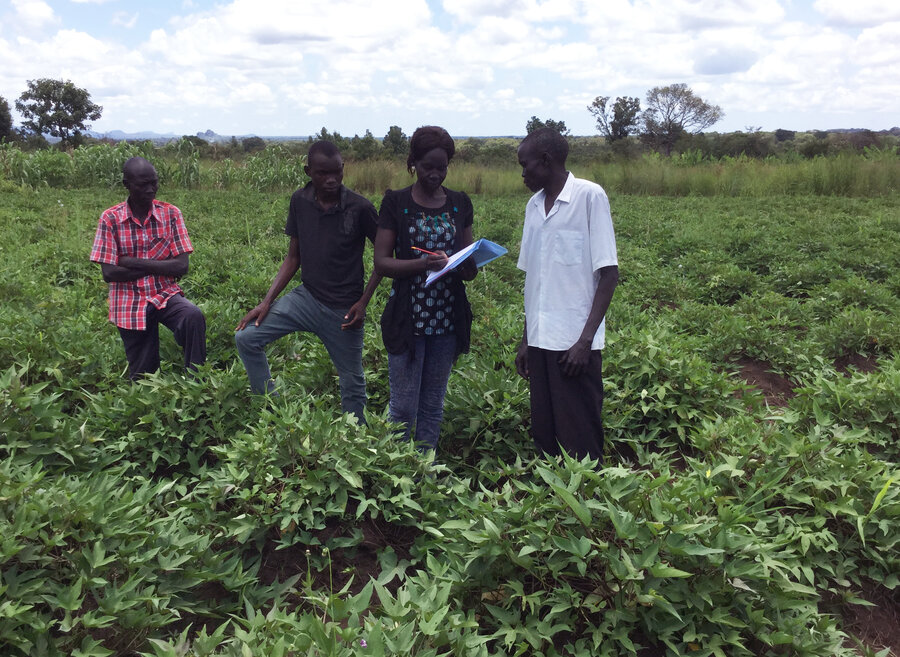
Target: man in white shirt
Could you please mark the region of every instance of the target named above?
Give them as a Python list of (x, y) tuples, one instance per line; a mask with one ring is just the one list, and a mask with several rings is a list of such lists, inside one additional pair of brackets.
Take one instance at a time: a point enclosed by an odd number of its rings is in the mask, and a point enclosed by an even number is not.
[(565, 168), (569, 145), (560, 133), (552, 128), (535, 131), (522, 141), (517, 151), (525, 186), (536, 193), (527, 203), (518, 267), (525, 272), (525, 329), (515, 360), (518, 373), (529, 381), (530, 389), (532, 435), (538, 448), (548, 455), (560, 454), (560, 447), (579, 459), (588, 456), (602, 461), (603, 452), (602, 402), (603, 391), (601, 350), (604, 346), (605, 316), (618, 281), (618, 267), (614, 234), (607, 195), (598, 184), (572, 176)]

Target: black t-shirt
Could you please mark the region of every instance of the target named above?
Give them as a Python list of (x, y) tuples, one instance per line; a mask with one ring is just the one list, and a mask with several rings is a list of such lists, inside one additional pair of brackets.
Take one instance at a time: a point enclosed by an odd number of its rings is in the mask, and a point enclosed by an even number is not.
[[(449, 257), (455, 253), (457, 241), (456, 227), (466, 228), (473, 224), (473, 210), (470, 198), (464, 193), (446, 189), (447, 199), (441, 208), (426, 208), (415, 203), (407, 189), (385, 196), (379, 216), (379, 225), (396, 233), (395, 251), (396, 257), (402, 257), (399, 230), (406, 230), (410, 245), (430, 251), (443, 250)], [(449, 277), (445, 277), (425, 287), (426, 273), (421, 273), (410, 278), (411, 309), (413, 320), (413, 331), (415, 335), (439, 335), (452, 333), (456, 330), (453, 313), (455, 298)]]
[(325, 211), (316, 202), (314, 189), (310, 183), (292, 195), (285, 233), (298, 239), (301, 265), (301, 279), (303, 284), (318, 301), (331, 308), (346, 309), (358, 301), (363, 294), (364, 286), (363, 254), (366, 238), (374, 242), (377, 226), (377, 213), (372, 203), (362, 196), (342, 186), (339, 204)]

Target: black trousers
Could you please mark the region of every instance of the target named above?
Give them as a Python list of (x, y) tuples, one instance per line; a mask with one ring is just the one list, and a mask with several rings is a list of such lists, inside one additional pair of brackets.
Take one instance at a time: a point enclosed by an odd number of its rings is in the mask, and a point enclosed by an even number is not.
[(159, 324), (161, 323), (172, 331), (176, 342), (183, 349), (185, 369), (192, 369), (206, 362), (206, 320), (201, 310), (181, 294), (177, 294), (168, 299), (166, 307), (160, 310), (151, 304), (147, 304), (147, 330), (118, 329), (123, 342), (129, 367), (129, 378), (133, 380), (146, 373), (151, 373), (159, 370)]
[(580, 375), (572, 377), (566, 375), (560, 370), (559, 359), (564, 352), (528, 347), (528, 356), (532, 434), (537, 447), (547, 455), (559, 455), (561, 448), (578, 459), (588, 455), (602, 461), (604, 436), (602, 420), (603, 390), (601, 350), (592, 350), (588, 365)]

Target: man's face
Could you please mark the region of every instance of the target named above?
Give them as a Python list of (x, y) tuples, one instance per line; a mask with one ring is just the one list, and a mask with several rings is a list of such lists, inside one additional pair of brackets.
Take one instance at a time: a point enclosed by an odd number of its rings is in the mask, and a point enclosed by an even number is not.
[(144, 164), (137, 164), (131, 168), (123, 179), (123, 183), (129, 193), (129, 197), (136, 203), (143, 205), (149, 205), (154, 199), (159, 187), (159, 181), (157, 173), (154, 167), (148, 163)]
[(305, 170), (310, 177), (313, 186), (318, 196), (323, 197), (332, 197), (337, 194), (342, 182), (343, 174), (343, 163), (340, 155), (328, 156), (316, 152), (309, 160)]
[(533, 192), (537, 192), (544, 188), (549, 181), (551, 172), (547, 155), (537, 153), (531, 144), (525, 143), (518, 148), (518, 161), (522, 169), (522, 176), (524, 184)]

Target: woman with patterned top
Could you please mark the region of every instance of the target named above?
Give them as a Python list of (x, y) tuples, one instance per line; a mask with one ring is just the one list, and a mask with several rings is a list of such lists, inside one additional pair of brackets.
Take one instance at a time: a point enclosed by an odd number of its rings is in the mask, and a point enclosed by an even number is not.
[(424, 449), (436, 449), (443, 415), (443, 403), (451, 368), (459, 354), (468, 351), (472, 317), (463, 282), (474, 278), (478, 269), (471, 260), (429, 285), (425, 285), (427, 273), (442, 269), (450, 256), (473, 242), (473, 207), (467, 194), (443, 187), (448, 165), (455, 152), (455, 143), (445, 129), (433, 125), (417, 128), (411, 138), (407, 167), (417, 177), (414, 185), (397, 191), (387, 190), (382, 201), (374, 250), (374, 268), (377, 273), (395, 279), (381, 320), (382, 336), (388, 353), (390, 393), (389, 412), (391, 420), (404, 425), (404, 438), (408, 439), (414, 426), (416, 442)]

